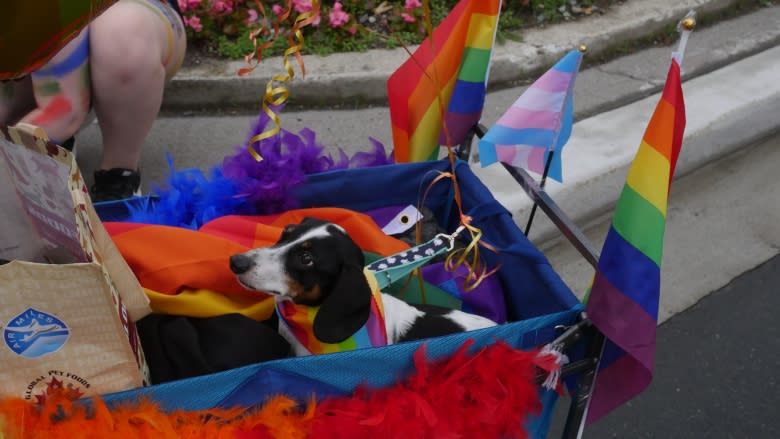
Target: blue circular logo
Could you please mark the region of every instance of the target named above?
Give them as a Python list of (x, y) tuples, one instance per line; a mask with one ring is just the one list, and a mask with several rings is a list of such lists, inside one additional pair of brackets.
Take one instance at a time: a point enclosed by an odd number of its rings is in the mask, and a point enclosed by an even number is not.
[(27, 358), (37, 358), (50, 353), (55, 352), (63, 346), (69, 337), (69, 330), (65, 323), (53, 315), (40, 311), (30, 308), (12, 319), (6, 326), (3, 332), (3, 337), (6, 344), (14, 353)]

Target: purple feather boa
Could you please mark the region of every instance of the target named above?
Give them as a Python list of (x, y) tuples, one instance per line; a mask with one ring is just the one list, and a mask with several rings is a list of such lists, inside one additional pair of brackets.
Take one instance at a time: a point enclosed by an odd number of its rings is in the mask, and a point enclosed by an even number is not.
[(262, 112), (243, 145), (238, 147), (235, 155), (225, 157), (221, 166), (214, 166), (210, 169), (208, 177), (199, 169), (176, 170), (172, 158), (168, 157), (170, 170), (165, 187), (154, 187), (153, 192), (157, 199), (153, 207), (137, 208), (130, 206), (130, 216), (128, 221), (152, 224), (161, 224), (196, 229), (212, 219), (231, 214), (249, 215), (254, 214), (271, 214), (297, 208), (297, 201), (292, 194), (292, 189), (304, 183), (306, 175), (328, 171), (352, 168), (384, 165), (393, 163), (392, 155), (388, 155), (382, 143), (369, 137), (372, 147), (370, 151), (359, 152), (350, 157), (339, 147), (337, 160), (325, 153), (325, 146), (318, 142), (314, 131), (305, 127), (298, 135), (283, 129), (278, 134), (253, 145), (264, 159), (258, 163), (246, 149), (250, 139), (263, 131), (271, 120)]

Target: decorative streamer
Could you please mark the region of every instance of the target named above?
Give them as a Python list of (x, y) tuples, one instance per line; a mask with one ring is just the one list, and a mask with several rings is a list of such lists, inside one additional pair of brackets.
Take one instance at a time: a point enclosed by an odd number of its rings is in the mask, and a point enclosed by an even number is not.
[[(253, 51), (244, 57), (246, 63), (251, 64), (253, 58), (256, 58), (255, 66), (239, 69), (238, 76), (244, 76), (252, 72), (257, 65), (262, 61), (262, 51), (273, 46), (278, 36), (282, 21), (287, 19), (291, 11), (290, 0), (287, 0), (287, 7), (282, 14), (277, 16), (272, 25), (273, 33), (269, 40), (263, 43), (258, 43), (258, 36), (269, 33), (266, 27), (262, 26), (256, 30), (249, 33), (249, 38), (253, 45)], [(269, 22), (267, 13), (263, 4), (260, 0), (255, 0), (255, 4), (259, 10), (262, 17), (261, 23), (267, 23)]]
[[(494, 269), (487, 271), (480, 262), (479, 245), (499, 255), (498, 249), (491, 245), (481, 240), (482, 234), (481, 229), (471, 225), (471, 217), (463, 213), (457, 186), (457, 180), (454, 172), (439, 172), (429, 184), (418, 203), (418, 210), (422, 208), (429, 192), (436, 183), (446, 178), (450, 179), (453, 183), (456, 202), (459, 212), (460, 226), (452, 235), (454, 239), (465, 229), (470, 237), (469, 242), (464, 248), (454, 249), (449, 253), (445, 260), (445, 269), (451, 272), (456, 272), (460, 266), (465, 266), (467, 273), (463, 287), (466, 292), (475, 290), (484, 279), (495, 273), (502, 267), (498, 263)], [(416, 241), (419, 246), (421, 239), (421, 225), (416, 223)], [(455, 162), (450, 162), (453, 170)], [(456, 254), (460, 256), (455, 260)]]
[[(320, 3), (316, 0), (312, 0), (312, 10), (299, 14), (296, 18), (288, 36), (289, 47), (285, 50), (282, 61), (286, 75), (273, 75), (271, 79), (267, 84), (264, 97), (262, 101), (262, 111), (273, 121), (273, 125), (263, 132), (258, 134), (251, 139), (247, 148), (249, 152), (257, 162), (263, 160), (262, 156), (256, 151), (254, 145), (263, 140), (277, 135), (281, 130), (281, 120), (270, 106), (278, 107), (285, 104), (289, 96), (289, 90), (285, 84), (294, 80), (295, 72), (288, 57), (294, 55), (300, 67), (302, 77), (305, 77), (305, 68), (301, 54), (301, 50), (304, 44), (304, 39), (301, 29), (314, 21), (320, 12)], [(256, 37), (262, 33), (264, 28), (250, 34), (257, 56), (255, 66), (239, 69), (239, 75), (244, 76), (253, 71), (259, 64), (262, 50), (272, 45), (278, 34), (279, 23), (287, 19), (292, 11), (292, 0), (286, 0), (286, 10), (279, 16), (277, 21), (274, 25), (274, 35), (271, 41), (258, 45)], [(253, 55), (247, 55), (247, 61), (251, 61)], [(275, 85), (276, 81), (283, 85)], [(260, 11), (265, 14), (264, 8)]]

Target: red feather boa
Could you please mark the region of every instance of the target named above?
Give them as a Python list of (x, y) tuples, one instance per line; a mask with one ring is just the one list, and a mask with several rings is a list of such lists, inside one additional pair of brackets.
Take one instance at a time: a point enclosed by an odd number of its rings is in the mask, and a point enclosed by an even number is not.
[(69, 438), (166, 438), (297, 439), (413, 437), (422, 438), (526, 438), (524, 426), (527, 416), (540, 413), (539, 387), (535, 382), (539, 353), (516, 350), (500, 341), (473, 354), (467, 353), (469, 342), (448, 359), (434, 362), (427, 360), (423, 347), (415, 355), (416, 371), (404, 381), (383, 389), (360, 388), (352, 396), (309, 401), (304, 407), (283, 396), (272, 398), (261, 408), (249, 411), (240, 408), (164, 413), (154, 403), (142, 402), (108, 409), (101, 399), (95, 399), (91, 409), (71, 403), (64, 398), (50, 398), (42, 408), (20, 400), (0, 400), (0, 438), (8, 439)]

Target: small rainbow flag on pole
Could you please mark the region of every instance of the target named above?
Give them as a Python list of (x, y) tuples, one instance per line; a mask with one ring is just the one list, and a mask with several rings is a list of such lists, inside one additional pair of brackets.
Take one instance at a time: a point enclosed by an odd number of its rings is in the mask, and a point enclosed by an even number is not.
[(544, 175), (546, 164), (551, 153), (552, 160), (546, 176), (562, 182), (561, 151), (571, 135), (573, 120), (573, 88), (582, 58), (582, 51), (572, 50), (527, 89), (488, 131), (479, 143), (480, 162), (483, 167), (499, 161)]
[(660, 273), (668, 195), (681, 145), (686, 121), (678, 58), (672, 61), (662, 96), (648, 125), (635, 158), (629, 169), (625, 185), (619, 199), (592, 284), (586, 308), (592, 322), (605, 336), (606, 340), (588, 415), (588, 422), (595, 421), (644, 390), (652, 380), (660, 290)]
[[(423, 42), (410, 58), (391, 75), (387, 83), (393, 137), (395, 162), (421, 161), (436, 158), (439, 145), (456, 145), (462, 142), (468, 132), (480, 119), (484, 103), (490, 62), (501, 4), (501, 0), (461, 0), (433, 32), (432, 38)], [(443, 129), (443, 122), (447, 125), (448, 140)]]

